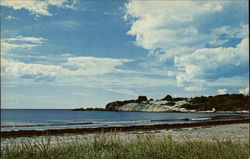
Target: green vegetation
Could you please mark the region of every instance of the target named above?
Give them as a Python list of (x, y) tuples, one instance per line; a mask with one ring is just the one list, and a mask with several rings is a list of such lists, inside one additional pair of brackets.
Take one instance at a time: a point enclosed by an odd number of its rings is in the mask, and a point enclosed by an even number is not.
[(22, 142), (20, 146), (17, 145), (1, 146), (1, 159), (72, 159), (141, 159), (210, 159), (246, 159), (250, 157), (249, 152), (249, 142), (241, 142), (223, 141), (215, 140), (210, 142), (208, 141), (192, 141), (178, 142), (172, 141), (171, 136), (163, 136), (163, 139), (159, 139), (153, 135), (138, 135), (136, 139), (126, 143), (116, 136), (107, 138), (107, 136), (100, 136), (96, 136), (93, 141), (85, 142), (76, 141), (72, 139), (72, 143), (63, 143), (62, 141), (58, 141), (58, 143), (51, 144), (50, 138), (32, 144), (30, 140)]
[(170, 101), (175, 102), (185, 100), (187, 100), (187, 98), (179, 97), (172, 97), (169, 95), (166, 96), (160, 100)]
[(219, 111), (234, 111), (249, 110), (248, 102), (250, 98), (248, 97), (250, 96), (245, 96), (242, 94), (223, 94), (225, 95), (221, 95), (205, 97), (204, 96), (192, 98), (190, 99), (188, 104), (185, 104), (181, 106), (182, 108), (191, 109), (195, 109), (199, 111), (210, 110), (213, 108), (214, 108)]

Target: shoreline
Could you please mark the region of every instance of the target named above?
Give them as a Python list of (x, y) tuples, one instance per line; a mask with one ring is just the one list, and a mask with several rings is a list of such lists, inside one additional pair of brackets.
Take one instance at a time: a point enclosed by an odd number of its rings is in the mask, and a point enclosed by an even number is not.
[[(15, 158), (23, 156), (29, 156), (29, 158), (35, 158), (40, 155), (44, 158), (73, 158), (81, 158), (85, 156), (84, 158), (102, 158), (99, 156), (104, 156), (104, 158), (152, 158), (152, 153), (155, 158), (169, 158), (180, 158), (180, 153), (187, 158), (218, 158), (218, 154), (220, 154), (220, 158), (249, 158), (249, 123), (240, 123), (238, 124), (214, 125), (197, 127), (169, 129), (145, 131), (122, 132), (87, 134), (69, 134), (50, 136), (37, 136), (31, 137), (9, 138), (1, 139), (1, 145), (4, 158)], [(177, 156), (173, 157), (173, 151)], [(148, 154), (146, 157), (144, 153)], [(155, 157), (156, 153), (159, 155)], [(119, 156), (118, 154), (123, 154)], [(136, 155), (139, 157), (134, 157)]]
[(249, 119), (239, 119), (235, 120), (217, 121), (205, 121), (192, 123), (188, 123), (168, 124), (146, 125), (123, 126), (117, 126), (90, 128), (72, 128), (58, 129), (38, 130), (28, 130), (8, 131), (1, 131), (1, 139), (7, 138), (20, 137), (44, 136), (60, 135), (69, 134), (87, 134), (98, 133), (119, 132), (127, 132), (144, 131), (161, 130), (166, 129), (187, 128), (218, 125), (234, 124), (245, 123), (249, 123), (250, 121)]
[(129, 111), (121, 110), (123, 111), (119, 110), (110, 110), (103, 108), (97, 108), (99, 109), (93, 108), (90, 109), (86, 108), (73, 108), (75, 109), (71, 109), (69, 110), (76, 111), (99, 111), (116, 112), (135, 112), (152, 113), (192, 113), (196, 114), (194, 113), (209, 114), (249, 114), (250, 112), (250, 110), (236, 111), (215, 111), (213, 112), (208, 110), (206, 111), (198, 111), (194, 110), (196, 111), (191, 110), (183, 111)]

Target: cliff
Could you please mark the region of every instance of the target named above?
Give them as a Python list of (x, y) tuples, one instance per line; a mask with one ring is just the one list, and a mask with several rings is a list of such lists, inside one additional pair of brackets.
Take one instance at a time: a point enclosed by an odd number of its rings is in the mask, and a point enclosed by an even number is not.
[(248, 101), (249, 103), (249, 96), (245, 96), (241, 94), (224, 94), (226, 95), (221, 95), (205, 97), (204, 96), (192, 98), (173, 98), (169, 95), (168, 95), (162, 99), (153, 101), (153, 99), (147, 100), (147, 96), (139, 96), (138, 99), (134, 100), (117, 101), (111, 102), (107, 104), (105, 109), (109, 111), (131, 111), (154, 112), (209, 112), (222, 111), (245, 112), (249, 112)]

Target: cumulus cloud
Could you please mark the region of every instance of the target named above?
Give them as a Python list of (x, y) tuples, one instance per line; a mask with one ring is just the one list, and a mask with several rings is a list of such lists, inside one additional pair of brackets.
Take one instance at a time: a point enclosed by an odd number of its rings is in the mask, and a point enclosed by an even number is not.
[(249, 30), (249, 26), (246, 24), (240, 24), (240, 26), (235, 28), (235, 27), (228, 26), (224, 26), (217, 28), (213, 29), (213, 31), (212, 32), (217, 35), (225, 35), (226, 37), (233, 38), (244, 38), (248, 37)]
[(2, 7), (3, 6), (9, 7), (15, 10), (25, 9), (29, 11), (31, 13), (37, 15), (49, 16), (53, 15), (49, 12), (49, 7), (51, 6), (55, 6), (61, 8), (73, 8), (75, 4), (76, 4), (78, 0), (48, 0), (44, 1), (36, 0), (2, 0), (1, 3)]
[(244, 89), (240, 89), (239, 92), (240, 94), (249, 95), (249, 86)]
[(227, 93), (227, 89), (225, 87), (224, 89), (220, 89), (216, 90), (218, 91), (218, 94), (226, 94)]
[[(58, 78), (88, 76), (107, 74), (107, 73), (119, 71), (118, 67), (128, 62), (134, 61), (130, 59), (116, 59), (108, 58), (86, 57), (85, 56), (75, 57), (67, 52), (61, 56), (59, 58), (63, 59), (57, 65), (49, 64), (29, 63), (15, 60), (11, 58), (7, 55), (2, 57), (1, 60), (2, 75), (5, 77), (29, 78), (32, 79), (52, 79)], [(12, 53), (12, 49), (24, 49), (21, 51), (25, 52), (27, 48), (28, 49), (41, 45), (45, 43), (46, 39), (39, 37), (27, 37), (19, 36), (15, 37), (2, 39), (1, 47), (1, 51), (4, 53), (8, 52)]]
[[(151, 74), (153, 72), (141, 72), (130, 70), (125, 70), (119, 67), (134, 60), (128, 59), (100, 58), (96, 57), (84, 56), (79, 56), (77, 57), (69, 53), (64, 53), (53, 58), (57, 59), (61, 59), (55, 64), (32, 63), (21, 61), (22, 59), (16, 60), (8, 56), (1, 58), (1, 74), (3, 79), (15, 79), (15, 83), (8, 80), (8, 85), (5, 81), (5, 86), (12, 85), (16, 83), (23, 85), (37, 84), (35, 82), (44, 82), (46, 81), (53, 85), (69, 85), (79, 85), (89, 87), (100, 88), (117, 93), (129, 95), (136, 95), (127, 87), (154, 87), (170, 85), (174, 85), (174, 79), (167, 79), (166, 81), (159, 78), (153, 78), (152, 75), (157, 74), (157, 75), (166, 74), (166, 72), (155, 72)], [(44, 43), (46, 39), (34, 37), (20, 37), (16, 37), (4, 39), (5, 45), (10, 45), (10, 53), (14, 53), (12, 49), (22, 49), (21, 51), (25, 54), (26, 49), (30, 49)], [(45, 58), (46, 61), (48, 57), (35, 57), (38, 58)], [(173, 75), (173, 72), (169, 72), (169, 75)], [(25, 57), (29, 56), (24, 54)]]
[(72, 70), (67, 72), (70, 74), (70, 72), (71, 74), (73, 69), (75, 74), (76, 73), (80, 75), (90, 75), (103, 74), (111, 72), (115, 72), (118, 66), (120, 66), (127, 62), (131, 62), (134, 60), (126, 59), (120, 59), (104, 58), (86, 57), (67, 57), (67, 62), (63, 64), (64, 68), (70, 70)]
[(1, 72), (3, 77), (14, 77), (27, 78), (36, 79), (49, 78), (47, 79), (55, 78), (56, 75), (62, 71), (62, 67), (61, 66), (51, 65), (35, 64), (31, 64), (23, 62), (16, 61), (5, 59), (1, 59)]
[(58, 78), (73, 77), (88, 76), (99, 75), (108, 73), (113, 72), (115, 72), (117, 68), (115, 67), (122, 65), (127, 62), (128, 62), (132, 61), (128, 59), (116, 59), (106, 58), (84, 57), (69, 57), (65, 59), (67, 60), (67, 62), (56, 65), (34, 64), (17, 61), (12, 60), (4, 59), (1, 60), (2, 64), (2, 70), (3, 76), (10, 76), (24, 78), (28, 78), (39, 79), (43, 77), (46, 78), (53, 78), (60, 77)]
[[(80, 56), (76, 57), (70, 53), (64, 53), (53, 58), (57, 59), (61, 59), (55, 64), (31, 63), (27, 62), (21, 60), (22, 58), (18, 60), (13, 59), (12, 56), (4, 56), (1, 60), (1, 74), (4, 79), (16, 79), (15, 83), (18, 81), (23, 81), (18, 84), (27, 84), (27, 80), (29, 80), (29, 84), (40, 81), (46, 81), (53, 85), (78, 85), (97, 88), (106, 87), (103, 89), (117, 93), (129, 95), (136, 95), (127, 87), (156, 87), (166, 85), (174, 85), (174, 79), (163, 80), (160, 78), (153, 78), (152, 75), (156, 75), (169, 74), (169, 76), (173, 76), (174, 73), (165, 71), (161, 72), (141, 72), (130, 70), (126, 70), (119, 67), (134, 60), (128, 59), (100, 58), (96, 57), (84, 56)], [(15, 37), (3, 39), (5, 48), (8, 46), (10, 54), (15, 54), (13, 49), (22, 49), (21, 52), (25, 53), (26, 49), (31, 49), (40, 45), (46, 42), (46, 39), (39, 37), (27, 37), (19, 36)], [(25, 57), (29, 56), (24, 54), (23, 56)], [(48, 60), (47, 58), (44, 60)]]
[(198, 49), (193, 53), (185, 55), (180, 56), (176, 56), (174, 59), (175, 66), (179, 69), (180, 72), (178, 73), (176, 77), (177, 81), (180, 85), (184, 83), (184, 82), (188, 82), (195, 79), (199, 79), (203, 80), (203, 76), (205, 72), (208, 73), (212, 71), (216, 71), (219, 67), (224, 67), (227, 65), (233, 65), (238, 66), (242, 64), (243, 63), (247, 63), (248, 59), (248, 57), (249, 47), (248, 49), (249, 39), (247, 38), (241, 41), (234, 49), (234, 47), (222, 48), (223, 47), (217, 48), (210, 48)]
[[(212, 30), (212, 34), (213, 34), (215, 38), (214, 41), (210, 41), (209, 44), (215, 47), (224, 46), (222, 45), (228, 42), (232, 39), (243, 39), (248, 38), (249, 32), (249, 25), (247, 24), (240, 24), (238, 27), (226, 26), (219, 27)], [(220, 38), (223, 37), (222, 39)]]
[(148, 50), (150, 56), (154, 56), (158, 58), (159, 62), (166, 62), (166, 64), (170, 66), (168, 71), (175, 71), (177, 86), (183, 87), (187, 91), (196, 91), (203, 90), (202, 86), (211, 84), (211, 78), (215, 78), (215, 81), (225, 76), (221, 71), (219, 75), (218, 70), (234, 68), (235, 69), (240, 67), (247, 70), (248, 55), (249, 49), (248, 43), (249, 41), (249, 26), (246, 21), (243, 21), (234, 25), (230, 23), (225, 24), (214, 21), (216, 15), (225, 16), (224, 19), (230, 20), (225, 13), (230, 12), (230, 7), (241, 6), (245, 5), (246, 2), (233, 3), (232, 1), (147, 1), (134, 1), (130, 0), (125, 6), (125, 20), (131, 22), (131, 27), (127, 34), (135, 37), (134, 44)]
[(187, 91), (200, 91), (204, 89), (200, 86), (191, 86), (189, 87), (185, 87), (184, 90)]
[(160, 49), (165, 52), (169, 54), (174, 54), (179, 53), (180, 48), (189, 48), (194, 45), (199, 45), (203, 43), (208, 40), (212, 36), (200, 33), (198, 29), (193, 25), (195, 22), (197, 17), (206, 14), (210, 13), (219, 12), (223, 10), (223, 2), (208, 1), (210, 2), (186, 1), (146, 1), (148, 2), (140, 1), (131, 1), (125, 6), (126, 10), (126, 14), (125, 19), (131, 21), (132, 23), (131, 29), (127, 33), (136, 37), (135, 44), (144, 48), (152, 51), (156, 49)]
[[(142, 74), (136, 74), (136, 75), (132, 72), (124, 70), (118, 68), (118, 66), (125, 65), (125, 63), (132, 60), (126, 59), (97, 58), (95, 57), (74, 57), (74, 59), (69, 59), (65, 58), (66, 62), (55, 65), (35, 64), (5, 59), (1, 59), (1, 74), (3, 79), (16, 79), (15, 83), (8, 82), (10, 86), (14, 84), (15, 85), (19, 80), (19, 85), (24, 85), (37, 84), (37, 82), (50, 82), (51, 85), (60, 86), (83, 86), (93, 88), (101, 88), (115, 93), (128, 95), (133, 96), (137, 94), (131, 90), (134, 88), (146, 88), (159, 87), (174, 86), (175, 82), (174, 78), (169, 79), (165, 79), (149, 76)], [(9, 85), (5, 81), (5, 86)], [(29, 80), (28, 84), (26, 80)], [(69, 66), (70, 63), (71, 69)]]

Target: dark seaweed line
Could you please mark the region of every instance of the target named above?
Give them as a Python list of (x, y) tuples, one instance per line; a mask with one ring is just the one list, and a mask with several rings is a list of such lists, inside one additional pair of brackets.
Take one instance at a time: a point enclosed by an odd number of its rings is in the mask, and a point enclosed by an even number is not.
[(16, 125), (2, 126), (0, 127), (2, 128), (17, 127), (35, 127), (50, 126), (59, 126), (74, 125), (82, 125), (93, 124), (93, 122), (83, 122), (81, 123), (70, 123), (56, 124), (43, 124), (29, 125)]
[(237, 119), (239, 120), (219, 121), (207, 121), (191, 123), (170, 124), (147, 125), (124, 126), (108, 127), (87, 128), (75, 128), (59, 129), (39, 130), (29, 130), (9, 131), (1, 131), (1, 138), (16, 137), (41, 136), (48, 135), (53, 135), (74, 134), (79, 134), (96, 133), (115, 132), (119, 132), (140, 131), (154, 130), (167, 129), (178, 128), (197, 127), (201, 126), (218, 125), (230, 124), (243, 123), (249, 123), (249, 119)]

